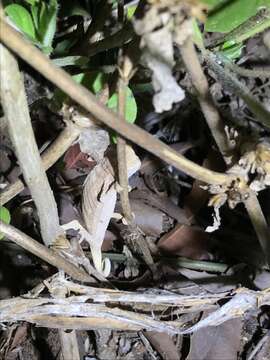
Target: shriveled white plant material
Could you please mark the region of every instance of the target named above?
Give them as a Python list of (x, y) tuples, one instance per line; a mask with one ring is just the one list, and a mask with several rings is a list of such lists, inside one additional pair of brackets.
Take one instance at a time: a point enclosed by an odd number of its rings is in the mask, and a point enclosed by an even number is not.
[[(49, 290), (53, 297), (40, 297), (40, 290), (36, 295), (30, 293), (21, 297), (0, 301), (0, 323), (4, 324), (8, 322), (25, 321), (52, 328), (87, 329), (108, 328), (121, 330), (151, 330), (173, 334), (187, 334), (209, 326), (217, 326), (228, 320), (241, 317), (250, 311), (258, 312), (261, 306), (270, 305), (269, 289), (261, 292), (252, 291), (244, 288), (239, 289), (232, 293), (208, 294), (184, 296), (167, 291), (158, 293), (153, 290), (137, 292), (130, 292), (108, 289), (100, 289), (77, 284), (55, 276), (52, 281), (47, 284)], [(207, 317), (190, 327), (180, 317), (173, 321), (160, 320), (158, 313), (164, 311), (178, 309), (178, 313), (190, 313), (210, 309), (214, 310)], [(61, 287), (74, 295), (63, 298), (54, 297), (55, 293), (61, 291)], [(228, 302), (221, 307), (217, 306), (217, 301), (228, 298)]]
[(254, 143), (244, 143), (241, 148), (243, 154), (237, 163), (228, 170), (228, 174), (235, 174), (238, 178), (231, 187), (210, 185), (207, 189), (214, 195), (209, 202), (209, 206), (213, 206), (215, 214), (213, 216), (214, 220), (214, 224), (206, 229), (207, 232), (211, 232), (217, 230), (222, 222), (219, 214), (219, 210), (227, 201), (229, 206), (232, 210), (238, 204), (246, 201), (249, 197), (251, 192), (257, 193), (270, 185), (270, 143), (269, 139), (263, 139)]
[(143, 19), (137, 19), (134, 23), (134, 27), (137, 34), (141, 36), (141, 46), (143, 50), (143, 58), (146, 64), (152, 71), (152, 81), (155, 92), (153, 99), (153, 103), (156, 112), (161, 112), (170, 110), (174, 104), (186, 98), (183, 90), (177, 83), (172, 73), (172, 70), (175, 63), (173, 58), (174, 24), (174, 19), (171, 15), (170, 7), (164, 7), (161, 5), (153, 4), (144, 15)]

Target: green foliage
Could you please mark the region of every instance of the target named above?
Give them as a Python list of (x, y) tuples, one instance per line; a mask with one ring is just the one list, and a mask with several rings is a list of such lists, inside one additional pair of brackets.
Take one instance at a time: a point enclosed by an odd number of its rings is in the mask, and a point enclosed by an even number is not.
[(6, 5), (5, 11), (9, 18), (16, 26), (16, 27), (29, 37), (31, 40), (35, 40), (36, 35), (35, 31), (35, 27), (31, 15), (27, 9), (22, 6), (18, 4), (11, 4), (7, 6)]
[(226, 33), (231, 31), (256, 14), (260, 8), (265, 7), (270, 7), (270, 0), (202, 0), (210, 5), (210, 11), (207, 20), (205, 24), (205, 30), (211, 32), (217, 32)]
[[(5, 223), (8, 224), (10, 223), (11, 219), (10, 213), (8, 209), (3, 206), (1, 206), (0, 209), (0, 220)], [(4, 236), (1, 232), (0, 235), (0, 241)]]
[(235, 44), (229, 41), (226, 41), (221, 48), (221, 50), (220, 50), (223, 55), (224, 56), (229, 59), (232, 60), (238, 59), (241, 55), (242, 50), (244, 46), (242, 43), (238, 44)]
[(51, 54), (52, 50), (52, 44), (54, 36), (56, 31), (57, 9), (57, 0), (50, 0), (48, 4), (43, 1), (39, 3), (39, 9), (37, 16), (37, 20), (38, 26), (37, 28), (39, 41), (43, 44), (43, 50)]
[(56, 31), (56, 27), (58, 6), (57, 0), (49, 0), (48, 2), (37, 0), (24, 0), (24, 6), (17, 4), (10, 4), (5, 7), (5, 11), (9, 18), (19, 30), (23, 32), (33, 43), (41, 48), (43, 52), (47, 54), (51, 53), (53, 49), (52, 45), (54, 36)]
[[(71, 77), (76, 81), (76, 82), (84, 86), (94, 94), (98, 96), (102, 91), (105, 87), (109, 80), (109, 75), (103, 73), (99, 71), (92, 71), (85, 73), (80, 73)], [(136, 119), (137, 115), (137, 104), (131, 89), (127, 86), (126, 97), (126, 120), (130, 123), (134, 123)], [(53, 99), (58, 108), (62, 103), (68, 100), (68, 98), (61, 90), (56, 90)], [(113, 111), (117, 112), (118, 96), (116, 92), (111, 95), (106, 105)]]
[[(125, 120), (130, 123), (134, 123), (136, 119), (137, 115), (137, 106), (136, 101), (132, 92), (130, 88), (128, 87), (127, 86), (126, 93), (126, 99)], [(114, 111), (117, 112), (118, 102), (118, 95), (119, 94), (115, 93), (109, 99), (107, 104), (108, 108), (109, 108)]]

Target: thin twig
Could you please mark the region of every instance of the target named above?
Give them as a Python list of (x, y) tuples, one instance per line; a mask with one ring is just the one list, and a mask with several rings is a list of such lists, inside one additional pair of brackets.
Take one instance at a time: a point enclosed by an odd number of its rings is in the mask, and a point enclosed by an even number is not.
[(253, 77), (257, 78), (258, 77), (265, 78), (269, 78), (270, 76), (270, 70), (268, 69), (263, 68), (263, 67), (251, 69), (244, 68), (237, 65), (232, 62), (229, 61), (225, 63), (225, 69), (228, 69), (244, 77)]
[(266, 260), (269, 266), (270, 266), (270, 232), (264, 215), (261, 208), (260, 204), (256, 195), (254, 192), (251, 192), (248, 198), (244, 203), (250, 217), (250, 218), (255, 230), (262, 249), (265, 255)]
[(205, 75), (204, 74), (195, 49), (193, 42), (190, 37), (180, 48), (183, 61), (191, 77), (194, 86), (197, 91), (200, 104), (207, 123), (211, 131), (215, 141), (221, 153), (225, 159), (229, 155), (229, 150), (230, 150), (225, 131), (224, 126), (210, 93), (208, 83)]
[(30, 237), (19, 230), (10, 225), (8, 225), (0, 221), (0, 232), (6, 236), (6, 237), (14, 242), (18, 245), (50, 264), (63, 270), (75, 279), (79, 281), (87, 281), (91, 282), (92, 278), (84, 271), (80, 269), (73, 264), (66, 260), (61, 256), (54, 251), (49, 249), (35, 240)]
[(227, 69), (222, 67), (218, 62), (224, 62), (224, 59), (206, 50), (207, 51), (203, 51), (203, 55), (206, 60), (209, 67), (214, 71), (218, 78), (218, 79), (227, 90), (232, 91), (238, 96), (242, 98), (245, 102), (249, 108), (256, 116), (258, 121), (260, 122), (269, 129), (270, 127), (270, 112), (258, 101), (257, 101), (255, 97), (251, 95), (249, 89), (243, 84)]
[[(127, 231), (129, 234), (126, 238), (130, 245), (135, 245), (135, 248), (139, 248), (144, 260), (151, 270), (154, 277), (157, 275), (157, 270), (154, 261), (147, 243), (143, 235), (143, 233), (135, 223), (132, 213), (129, 199), (127, 162), (126, 155), (126, 140), (119, 136), (118, 135), (117, 140), (118, 175), (119, 179), (121, 203), (125, 220), (127, 221), (128, 227)], [(119, 58), (119, 69), (118, 92), (118, 107), (119, 121), (125, 121), (126, 105), (126, 91), (128, 84), (133, 72), (133, 65), (131, 59), (126, 55), (122, 56), (120, 53)], [(132, 242), (128, 240), (132, 238)], [(135, 244), (132, 243), (134, 239)]]
[[(266, 334), (262, 337), (258, 343), (248, 357), (247, 360), (252, 360), (256, 357), (257, 358), (258, 353), (259, 353), (264, 345), (269, 341), (270, 337), (270, 331), (268, 330)], [(263, 360), (263, 357), (262, 358)]]
[[(49, 169), (66, 151), (78, 137), (81, 130), (77, 127), (72, 124), (68, 124), (56, 139), (44, 152), (41, 156), (41, 159), (45, 170)], [(24, 190), (25, 184), (19, 179), (18, 179), (6, 188), (0, 195), (0, 203), (3, 205), (9, 201), (14, 197)]]
[(44, 76), (57, 86), (88, 111), (96, 118), (117, 132), (124, 137), (132, 141), (185, 173), (204, 182), (214, 184), (230, 184), (234, 177), (224, 174), (211, 171), (200, 166), (187, 159), (163, 143), (135, 125), (120, 121), (118, 117), (111, 111), (99, 102), (94, 95), (81, 85), (76, 83), (63, 69), (58, 68), (51, 63), (51, 61), (36, 48), (30, 44), (0, 17), (0, 41), (15, 52), (23, 59), (32, 66)]
[[(157, 256), (157, 261), (160, 261), (165, 264), (170, 264), (176, 267), (184, 268), (201, 271), (213, 272), (220, 273), (224, 273), (230, 268), (229, 264), (220, 263), (208, 261), (202, 261), (190, 259), (183, 257), (165, 257), (163, 256), (159, 258)], [(121, 263), (125, 262), (127, 259), (126, 255), (122, 253), (106, 253), (106, 257), (108, 257), (111, 261)]]
[[(129, 200), (127, 164), (126, 153), (126, 140), (119, 136), (117, 138), (117, 149), (118, 171), (118, 177), (120, 188), (120, 198), (124, 216), (127, 222), (130, 224), (133, 222), (133, 218), (130, 204)], [(118, 91), (118, 107), (119, 121), (125, 121), (126, 105), (126, 88), (128, 84), (129, 80), (130, 72), (132, 70), (132, 66), (130, 69), (128, 67), (130, 63), (129, 59), (125, 55), (122, 60), (121, 58), (119, 64), (120, 68), (119, 68)]]
[(2, 45), (0, 46), (1, 58), (0, 80), (1, 84), (0, 90), (1, 98), (1, 103), (3, 107), (10, 137), (12, 141), (25, 180), (29, 188), (38, 212), (42, 238), (44, 242), (47, 246), (52, 245), (57, 238), (64, 233), (60, 227), (56, 203), (47, 178), (44, 168), (43, 168), (31, 123), (23, 81), (19, 69), (16, 58)]

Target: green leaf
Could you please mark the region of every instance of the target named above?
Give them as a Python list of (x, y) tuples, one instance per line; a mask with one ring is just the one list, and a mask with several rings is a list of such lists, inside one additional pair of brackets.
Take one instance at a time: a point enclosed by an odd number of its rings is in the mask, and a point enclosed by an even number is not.
[(44, 48), (51, 49), (53, 40), (56, 30), (57, 12), (58, 8), (57, 1), (55, 0), (50, 0), (48, 5), (43, 2), (41, 3), (39, 19), (38, 33), (40, 40), (44, 47)]
[(234, 44), (233, 42), (228, 41), (224, 43), (221, 49), (221, 54), (230, 60), (234, 60), (237, 59), (241, 56), (242, 50), (244, 47), (243, 43), (238, 44)]
[(33, 21), (30, 12), (22, 6), (18, 4), (12, 4), (5, 7), (5, 11), (8, 16), (13, 23), (17, 26), (17, 28), (27, 35), (32, 39), (35, 39), (35, 30)]
[(128, 6), (127, 11), (127, 19), (130, 20), (133, 16), (137, 8), (137, 3), (136, 5)]
[(37, 4), (40, 0), (25, 0), (26, 2), (32, 6)]
[[(11, 218), (10, 213), (8, 209), (2, 206), (0, 208), (0, 220), (7, 224), (9, 224), (11, 220)], [(0, 235), (0, 241), (4, 236), (1, 232)]]
[[(231, 0), (227, 1), (221, 0), (212, 0), (210, 5), (214, 5), (214, 7), (209, 13), (207, 20), (205, 24), (205, 30), (211, 32), (217, 32), (226, 33), (231, 31), (256, 14), (261, 7), (270, 7), (270, 0)], [(203, 0), (208, 3), (210, 0)]]
[[(131, 90), (128, 86), (127, 88), (126, 93), (126, 103), (125, 120), (130, 123), (134, 123), (136, 119), (137, 115), (137, 105), (135, 99)], [(107, 106), (112, 110), (116, 112), (117, 112), (118, 102), (118, 94), (114, 93), (110, 98), (108, 101)]]
[(96, 95), (103, 89), (107, 81), (108, 76), (102, 72), (98, 71), (90, 71), (92, 72), (82, 73), (73, 76), (73, 79), (78, 83), (79, 83), (85, 87)]
[(56, 65), (60, 67), (69, 66), (82, 66), (86, 64), (89, 60), (89, 58), (84, 56), (65, 56), (67, 57), (56, 58), (51, 61)]
[(35, 28), (38, 29), (39, 23), (39, 10), (38, 6), (33, 5), (32, 7), (31, 5), (31, 13), (33, 20)]
[[(90, 72), (84, 73), (80, 73), (76, 75), (73, 75), (72, 78), (78, 83), (84, 86), (89, 90), (96, 95), (102, 90), (107, 82), (108, 78), (108, 75), (98, 71), (92, 71)], [(56, 109), (61, 107), (64, 102), (67, 101), (68, 97), (65, 93), (58, 89), (56, 89), (52, 100)]]

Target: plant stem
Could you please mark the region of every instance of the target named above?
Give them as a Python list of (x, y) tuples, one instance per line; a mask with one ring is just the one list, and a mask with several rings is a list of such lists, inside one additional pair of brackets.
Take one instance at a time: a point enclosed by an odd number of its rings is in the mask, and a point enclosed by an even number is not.
[(34, 135), (31, 123), (23, 81), (15, 58), (2, 44), (0, 48), (1, 56), (1, 63), (0, 78), (1, 86), (0, 91), (2, 104), (8, 126), (9, 134), (11, 139), (21, 168), (26, 182), (30, 191), (38, 212), (42, 238), (45, 244), (48, 246), (52, 245), (57, 238), (63, 233), (59, 223), (58, 213), (56, 203), (43, 167)]
[[(78, 137), (80, 133), (80, 129), (69, 122), (66, 127), (62, 131), (58, 137), (44, 152), (41, 156), (42, 163), (45, 170), (49, 169), (66, 151)], [(19, 179), (18, 179), (6, 188), (0, 195), (0, 203), (3, 205), (9, 201), (14, 197), (24, 190), (25, 184)]]
[[(204, 74), (193, 43), (190, 37), (181, 48), (181, 53), (185, 64), (191, 76), (193, 83), (197, 90), (199, 95), (199, 100), (208, 125), (217, 144), (226, 162), (226, 156), (230, 151), (229, 145), (226, 140), (226, 136), (221, 119), (216, 109), (213, 101), (210, 95), (207, 80)], [(250, 198), (245, 202), (246, 208), (257, 235), (267, 260), (268, 264), (270, 264), (270, 257), (269, 232), (266, 221), (257, 198), (254, 192), (250, 191)], [(224, 79), (223, 83), (227, 83), (230, 82), (237, 85), (236, 89), (242, 93), (242, 85), (229, 73), (227, 74), (224, 69), (215, 62), (212, 58), (213, 54), (201, 48), (204, 56), (207, 56), (211, 65), (221, 73)], [(253, 105), (252, 110), (262, 117), (266, 121), (270, 121), (269, 113), (254, 99), (247, 93), (244, 94), (246, 98), (250, 99), (249, 103)], [(238, 83), (240, 84), (238, 88)]]
[(0, 221), (0, 232), (4, 234), (7, 238), (11, 240), (21, 247), (35, 255), (41, 259), (54, 266), (63, 270), (75, 279), (79, 281), (85, 281), (91, 282), (92, 278), (84, 271), (78, 268), (73, 264), (66, 260), (63, 256), (59, 255), (54, 251), (49, 249), (35, 240), (30, 237), (19, 230), (10, 225), (8, 225)]
[[(194, 270), (203, 271), (223, 273), (230, 267), (228, 264), (212, 262), (210, 261), (202, 261), (190, 259), (183, 257), (164, 257), (163, 256), (157, 259), (159, 262), (160, 260), (166, 264), (168, 263), (171, 264), (176, 267), (186, 268)], [(127, 257), (123, 254), (117, 253), (106, 253), (106, 257), (108, 257), (111, 261), (121, 263), (125, 261)]]
[(185, 173), (204, 182), (212, 184), (230, 184), (234, 177), (228, 175), (215, 172), (204, 168), (196, 164), (182, 156), (168, 146), (163, 143), (135, 125), (120, 121), (118, 117), (111, 111), (99, 102), (94, 95), (81, 85), (76, 83), (65, 71), (54, 66), (49, 59), (33, 46), (23, 39), (21, 35), (19, 34), (0, 17), (0, 41), (15, 52), (23, 59), (32, 66), (44, 76), (57, 86), (88, 111), (96, 118), (117, 132), (124, 137), (132, 141)]
[(269, 129), (270, 127), (270, 113), (260, 102), (256, 100), (256, 98), (251, 95), (249, 89), (246, 87), (228, 70), (219, 65), (218, 61), (224, 62), (224, 59), (206, 50), (207, 51), (203, 51), (203, 55), (205, 58), (210, 68), (214, 71), (218, 78), (218, 79), (227, 90), (234, 92), (238, 96), (242, 98), (250, 109), (261, 123)]
[(223, 124), (210, 93), (208, 83), (198, 58), (193, 42), (190, 37), (180, 48), (183, 61), (191, 77), (194, 86), (197, 91), (198, 95), (199, 102), (207, 123), (211, 131), (215, 141), (221, 153), (225, 159), (229, 154), (229, 150), (230, 150)]
[[(120, 188), (120, 198), (124, 216), (129, 225), (133, 222), (133, 218), (129, 200), (128, 187), (127, 159), (126, 158), (126, 140), (119, 136), (117, 138), (117, 149), (118, 171), (118, 177)], [(129, 78), (128, 80), (129, 74), (125, 74), (125, 64), (129, 61), (125, 55), (122, 60), (123, 66), (120, 65), (121, 58), (119, 62), (120, 66), (120, 73), (118, 81), (118, 107), (119, 121), (125, 121), (126, 105), (126, 88), (128, 84)]]
[(250, 217), (250, 218), (255, 230), (262, 249), (265, 255), (265, 256), (268, 266), (270, 266), (270, 233), (265, 217), (263, 213), (257, 197), (255, 193), (251, 192), (249, 197), (248, 198), (244, 203)]

